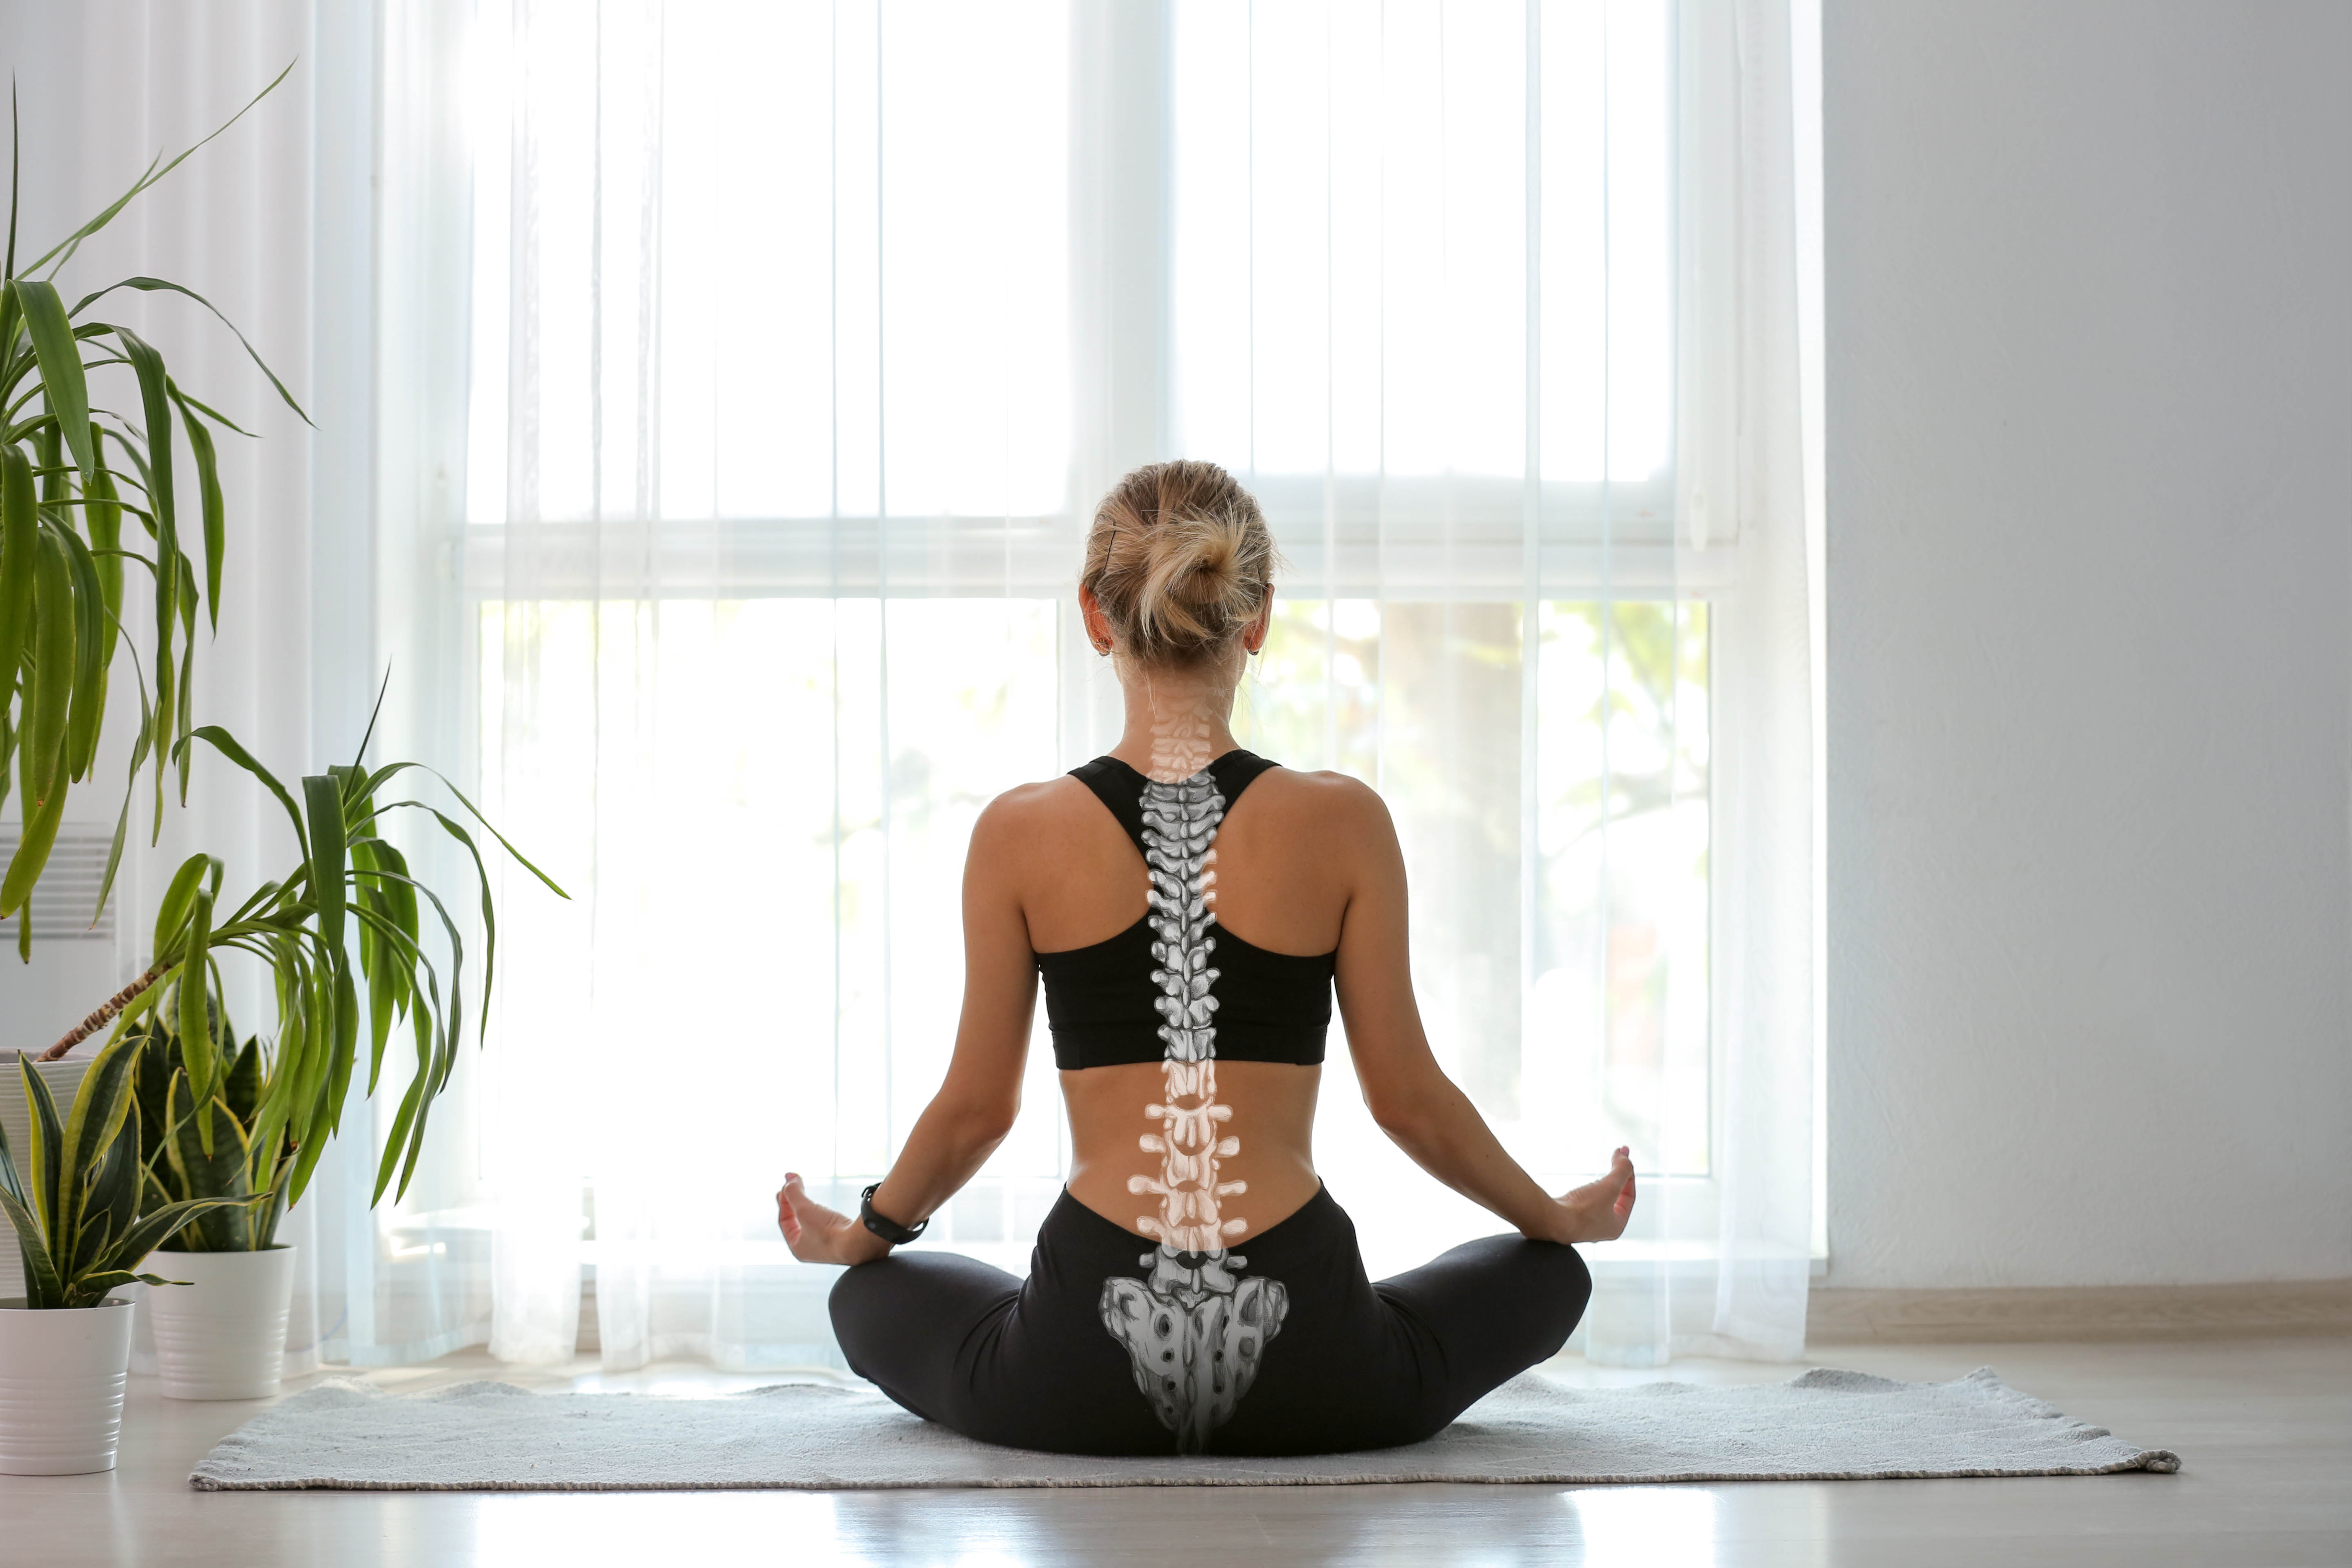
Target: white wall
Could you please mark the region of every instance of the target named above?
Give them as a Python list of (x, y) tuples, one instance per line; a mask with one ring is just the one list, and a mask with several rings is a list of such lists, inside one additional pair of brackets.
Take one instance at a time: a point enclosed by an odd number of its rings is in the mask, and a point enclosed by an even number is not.
[(1890, 1287), (2189, 1282), (2352, 1276), (2352, 858), (2347, 858), (2352, 684), (2352, 6), (2336, 0), (1828, 0), (1824, 21), (1829, 656), (1831, 1285)]

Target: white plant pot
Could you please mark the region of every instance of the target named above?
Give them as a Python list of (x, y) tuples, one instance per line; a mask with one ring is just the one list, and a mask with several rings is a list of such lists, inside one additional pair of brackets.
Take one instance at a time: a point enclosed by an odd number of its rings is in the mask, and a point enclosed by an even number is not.
[(112, 1470), (115, 1465), (131, 1339), (133, 1303), (116, 1298), (90, 1309), (27, 1310), (21, 1297), (0, 1300), (0, 1474), (63, 1475)]
[(157, 1252), (149, 1256), (141, 1271), (189, 1283), (150, 1287), (148, 1299), (162, 1392), (168, 1397), (185, 1400), (241, 1400), (275, 1396), (280, 1389), (296, 1248), (283, 1245), (255, 1252)]

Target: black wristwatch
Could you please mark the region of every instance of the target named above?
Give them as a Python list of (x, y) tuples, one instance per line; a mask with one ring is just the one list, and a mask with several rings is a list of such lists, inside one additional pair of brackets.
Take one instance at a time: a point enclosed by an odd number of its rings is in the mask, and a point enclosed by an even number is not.
[(894, 1246), (912, 1243), (923, 1234), (929, 1224), (928, 1217), (910, 1227), (902, 1226), (877, 1213), (873, 1205), (874, 1194), (881, 1184), (877, 1182), (864, 1189), (861, 1194), (860, 1219), (869, 1231)]

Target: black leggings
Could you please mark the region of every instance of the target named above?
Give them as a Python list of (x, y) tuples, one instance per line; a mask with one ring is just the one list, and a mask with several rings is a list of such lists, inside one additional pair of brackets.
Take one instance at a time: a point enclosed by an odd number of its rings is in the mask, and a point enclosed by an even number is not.
[[(965, 1257), (903, 1252), (846, 1271), (831, 1292), (831, 1320), (850, 1367), (913, 1413), (983, 1441), (1032, 1449), (1099, 1455), (1144, 1455), (1201, 1450), (1236, 1455), (1297, 1455), (1384, 1447), (1429, 1438), (1501, 1382), (1559, 1352), (1581, 1315), (1591, 1289), (1588, 1270), (1572, 1247), (1507, 1235), (1466, 1242), (1422, 1267), (1375, 1284), (1365, 1276), (1351, 1220), (1326, 1191), (1262, 1235), (1236, 1244), (1228, 1278), (1261, 1283), (1223, 1298), (1234, 1323), (1194, 1342), (1205, 1365), (1198, 1387), (1216, 1386), (1214, 1418), (1171, 1414), (1143, 1366), (1177, 1352), (1129, 1348), (1109, 1324), (1132, 1320), (1131, 1341), (1148, 1338), (1132, 1309), (1155, 1312), (1145, 1284), (1157, 1246), (1090, 1211), (1064, 1192), (1041, 1228), (1026, 1281)], [(1182, 1308), (1157, 1311), (1159, 1332), (1184, 1338)], [(1192, 1316), (1219, 1310), (1195, 1289)], [(1204, 1255), (1168, 1254), (1167, 1266), (1201, 1262)]]

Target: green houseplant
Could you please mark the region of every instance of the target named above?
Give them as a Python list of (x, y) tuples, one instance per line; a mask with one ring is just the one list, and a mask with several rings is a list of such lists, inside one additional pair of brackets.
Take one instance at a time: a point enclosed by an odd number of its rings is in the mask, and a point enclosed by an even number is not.
[[(302, 804), (225, 731), (206, 725), (192, 734), (245, 770), (283, 805), (299, 847), (298, 863), (232, 908), (220, 902), (223, 862), (202, 853), (184, 862), (158, 910), (149, 969), (50, 1049), (53, 1057), (112, 1022), (108, 1051), (133, 1050), (135, 1096), (142, 1113), (142, 1180), (158, 1212), (197, 1199), (218, 1205), (156, 1239), (196, 1288), (153, 1300), (157, 1349), (166, 1394), (189, 1398), (248, 1398), (274, 1392), (292, 1275), (290, 1251), (275, 1243), (278, 1218), (303, 1192), (338, 1124), (365, 1046), (367, 1094), (375, 1091), (398, 1026), (404, 1024), (415, 1060), (377, 1173), (372, 1203), (413, 1175), (434, 1100), (446, 1084), (464, 1027), (466, 941), (457, 921), (382, 830), (395, 813), (420, 814), (465, 850), (474, 868), (484, 941), (482, 998), (485, 1016), (495, 973), (496, 911), (479, 841), (465, 821), (425, 799), (384, 797), (403, 774), (439, 775), (411, 762), (368, 768), (363, 759), (302, 780)], [(240, 953), (268, 967), (278, 1025), (272, 1041), (251, 1037), (238, 1048), (221, 998), (218, 961)], [(445, 780), (438, 781), (457, 807), (554, 893), (563, 891), (523, 858)], [(427, 911), (448, 964), (444, 976), (426, 927)]]
[[(339, 1117), (366, 1031), (369, 1093), (377, 1086), (396, 1021), (406, 1021), (416, 1061), (379, 1166), (373, 1196), (379, 1201), (397, 1169), (402, 1192), (414, 1173), (432, 1101), (446, 1085), (464, 1025), (464, 933), (439, 895), (413, 874), (404, 853), (381, 835), (395, 812), (420, 813), (465, 851), (474, 868), (484, 940), (482, 1000), (485, 1014), (495, 978), (497, 916), (479, 843), (463, 821), (425, 799), (379, 799), (401, 774), (415, 773), (436, 781), (460, 811), (557, 897), (569, 896), (518, 850), (448, 782), (425, 764), (401, 761), (369, 769), (362, 760), (302, 779), (303, 805), (223, 728), (202, 726), (188, 740), (204, 742), (259, 782), (283, 807), (298, 845), (297, 864), (229, 910), (218, 902), (224, 864), (212, 855), (193, 855), (180, 867), (157, 911), (149, 968), (42, 1054), (52, 1060), (111, 1022), (117, 1037), (162, 1010), (192, 1106), (215, 1101), (236, 1064), (215, 1029), (218, 955), (241, 952), (269, 967), (279, 1021), (277, 1047), (255, 1070), (259, 1088), (248, 1136), (287, 1205), (298, 1200)], [(425, 945), (422, 911), (429, 908), (450, 956), (447, 986)], [(213, 1155), (213, 1119), (196, 1118), (198, 1147)]]
[(0, 1337), (0, 1375), (11, 1391), (0, 1406), (0, 1473), (58, 1474), (112, 1468), (130, 1342), (131, 1307), (110, 1292), (134, 1280), (158, 1285), (172, 1283), (138, 1267), (161, 1240), (194, 1218), (247, 1200), (207, 1196), (143, 1208), (138, 1107), (130, 1088), (136, 1047), (125, 1038), (99, 1052), (68, 1113), (62, 1117), (46, 1085), (21, 1056), (17, 1065), (33, 1114), (24, 1169), (0, 1131), (0, 1206), (15, 1230), (28, 1294), (21, 1304), (8, 1303), (9, 1333)]
[[(124, 1033), (134, 1053), (133, 1091), (139, 1108), (140, 1163), (147, 1203), (158, 1206), (201, 1197), (258, 1201), (215, 1209), (193, 1220), (158, 1244), (161, 1250), (177, 1252), (233, 1252), (271, 1248), (285, 1205), (286, 1174), (297, 1147), (289, 1129), (267, 1142), (256, 1142), (257, 1116), (272, 1059), (255, 1035), (231, 1054), (219, 1089), (202, 1108), (211, 1124), (209, 1141), (199, 1130), (199, 1113), (186, 1076), (177, 1025), (168, 1005), (156, 1010)], [(209, 1022), (215, 1050), (223, 1052), (225, 1022), (215, 998)]]
[[(23, 830), (0, 879), (0, 917), (24, 914), (49, 859), (71, 785), (89, 778), (97, 762), (118, 650), (128, 647), (138, 694), (138, 721), (114, 836), (92, 918), (104, 910), (127, 835), (131, 805), (142, 768), (153, 761), (155, 830), (160, 830), (167, 756), (181, 756), (180, 790), (185, 798), (198, 615), (216, 627), (228, 522), (215, 450), (217, 431), (246, 432), (174, 380), (162, 353), (139, 332), (93, 313), (119, 290), (184, 295), (220, 317), (203, 297), (169, 279), (131, 276), (65, 303), (58, 276), (85, 241), (284, 81), (284, 71), (217, 131), (167, 161), (159, 154), (121, 195), (41, 255), (19, 264), (20, 139), (13, 140), (7, 239), (0, 256), (0, 803), (16, 797)], [(108, 1134), (75, 1144), (72, 1170), (39, 1152), (20, 1204), (37, 1223), (27, 1233), (15, 1212), (26, 1269), (24, 1307), (0, 1303), (0, 1363), (17, 1386), (0, 1427), (0, 1470), (110, 1469), (128, 1349), (127, 1307), (90, 1283), (125, 1275), (129, 1238), (147, 1239), (144, 1223), (117, 1224), (119, 1202), (139, 1206), (141, 1184), (114, 1173), (121, 1123), (110, 1114), (85, 1119), (83, 1100), (100, 1109), (110, 1091), (76, 1092), (66, 1124)], [(126, 593), (131, 566), (151, 580), (151, 637), (133, 629)], [(92, 389), (123, 371), (136, 418), (93, 401)], [(41, 1109), (54, 1100), (28, 1072), (26, 1106), (46, 1151)], [(101, 1225), (46, 1228), (82, 1214), (102, 1182)], [(240, 333), (236, 334), (279, 395), (306, 422), (300, 407)], [(18, 919), (18, 955), (29, 960), (32, 921)], [(36, 1255), (58, 1279), (51, 1292)]]
[(61, 1118), (46, 1085), (19, 1057), (24, 1090), (34, 1110), (32, 1145), (21, 1173), (4, 1131), (0, 1131), (0, 1205), (15, 1230), (25, 1269), (28, 1308), (37, 1310), (94, 1307), (115, 1287), (132, 1282), (168, 1283), (137, 1268), (163, 1241), (197, 1215), (250, 1203), (249, 1197), (205, 1196), (143, 1205), (138, 1103), (130, 1085), (138, 1048), (126, 1038), (101, 1049), (68, 1113)]
[[(126, 837), (132, 784), (152, 757), (157, 827), (163, 811), (164, 761), (191, 733), (198, 612), (217, 627), (227, 512), (217, 470), (215, 432), (247, 433), (176, 383), (162, 353), (135, 331), (91, 313), (118, 290), (172, 293), (195, 300), (228, 326), (289, 408), (309, 422), (300, 406), (237, 330), (195, 291), (164, 279), (136, 275), (94, 290), (68, 307), (55, 278), (83, 243), (284, 80), (283, 71), (235, 117), (167, 163), (159, 155), (122, 195), (37, 258), (18, 265), (18, 149), (13, 155), (8, 236), (0, 274), (0, 803), (19, 790), (24, 832), (0, 881), (0, 919), (23, 910), (45, 867), (63, 817), (69, 785), (89, 778), (96, 762), (118, 644), (131, 646), (134, 671), (152, 670), (152, 696), (139, 673), (140, 722), (113, 843), (93, 917), (105, 906)], [(143, 652), (124, 621), (126, 564), (142, 569), (153, 583), (152, 634)], [(127, 369), (141, 414), (136, 421), (91, 402), (92, 374)], [(195, 516), (182, 511), (176, 447), (183, 436), (194, 470)], [(18, 921), (19, 955), (28, 955), (31, 921)]]
[[(138, 196), (251, 109), (168, 162), (158, 156), (121, 196), (37, 259), (17, 265), (16, 184), (0, 281), (0, 803), (16, 792), (26, 826), (0, 879), (0, 918), (25, 910), (54, 843), (68, 786), (91, 775), (119, 644), (130, 647), (140, 710), (122, 802), (93, 917), (110, 896), (140, 778), (152, 759), (157, 829), (171, 768), (185, 801), (193, 745), (200, 739), (245, 769), (287, 806), (299, 850), (295, 869), (230, 910), (221, 903), (222, 862), (198, 855), (179, 868), (160, 908), (150, 966), (41, 1058), (53, 1062), (110, 1022), (116, 1026), (73, 1108), (128, 1107), (105, 1115), (104, 1216), (129, 1204), (131, 1230), (109, 1229), (110, 1270), (83, 1267), (102, 1233), (84, 1227), (60, 1242), (86, 1288), (64, 1297), (36, 1286), (24, 1311), (0, 1311), (0, 1363), (46, 1318), (89, 1317), (85, 1341), (115, 1334), (97, 1321), (121, 1316), (102, 1287), (134, 1278), (123, 1238), (176, 1247), (174, 1275), (260, 1258), (291, 1280), (273, 1237), (278, 1216), (300, 1195), (339, 1122), (365, 1031), (373, 1093), (396, 1023), (404, 1023), (418, 1052), (373, 1194), (414, 1173), (432, 1102), (446, 1083), (464, 1024), (463, 933), (378, 827), (386, 812), (426, 811), (482, 865), (473, 837), (457, 818), (421, 800), (376, 801), (384, 786), (415, 764), (340, 769), (301, 781), (302, 806), (226, 732), (192, 719), (198, 616), (217, 626), (227, 518), (215, 457), (217, 432), (247, 433), (178, 384), (152, 343), (93, 312), (119, 289), (180, 294), (221, 315), (179, 283), (133, 276), (66, 304), (57, 272)], [(232, 1053), (226, 1025), (215, 1037), (220, 958), (238, 952), (262, 961), (271, 975), (279, 1026), (271, 1043)], [(68, 1389), (48, 1425), (106, 1431), (83, 1445), (81, 1468), (110, 1468), (126, 1337), (114, 1358), (113, 1404)], [(126, 623), (125, 562), (152, 579), (152, 637)], [(92, 399), (93, 380), (118, 374), (139, 416), (124, 417)], [(481, 885), (486, 1005), (496, 935), (488, 880)], [(218, 1282), (156, 1297), (160, 1353), (166, 1317)], [(151, 1113), (121, 1142), (139, 1107), (143, 1068), (162, 1080)], [(308, 422), (292, 395), (236, 333), (278, 395)], [(33, 1307), (102, 1305), (100, 1313), (35, 1313)], [(282, 1287), (269, 1376), (284, 1336)], [(12, 1439), (0, 1423), (0, 1469), (8, 1468)], [(429, 940), (419, 912), (429, 906), (439, 933)], [(30, 921), (22, 920), (18, 952), (28, 957)]]

